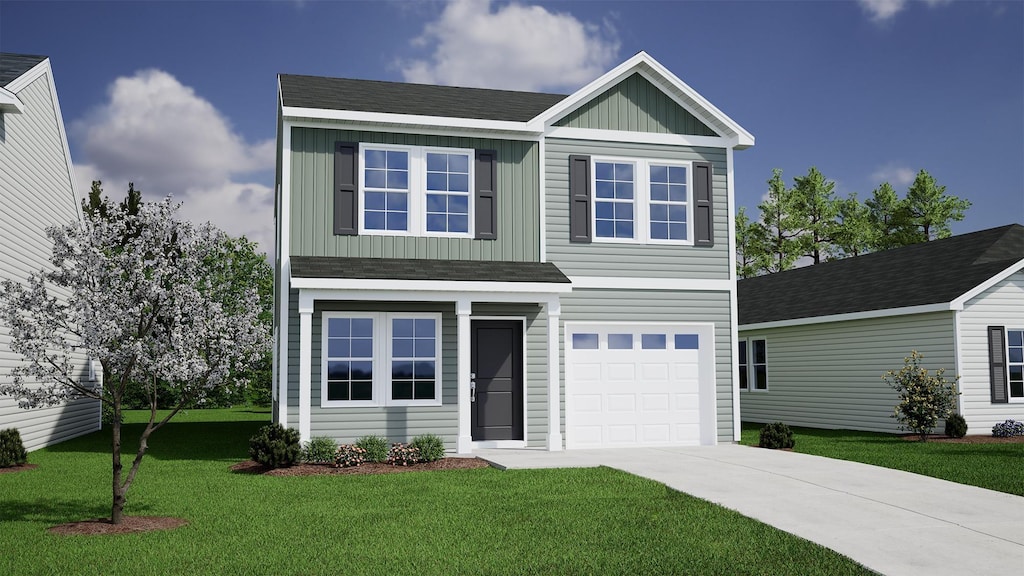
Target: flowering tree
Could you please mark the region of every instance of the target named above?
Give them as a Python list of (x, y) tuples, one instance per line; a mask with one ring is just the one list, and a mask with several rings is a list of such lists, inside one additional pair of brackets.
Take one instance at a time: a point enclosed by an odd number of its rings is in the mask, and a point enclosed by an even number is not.
[(933, 375), (929, 375), (928, 370), (921, 365), (922, 354), (913, 349), (910, 357), (904, 358), (905, 366), (898, 371), (888, 371), (883, 377), (898, 394), (899, 401), (892, 416), (900, 423), (901, 429), (910, 430), (918, 434), (921, 441), (926, 441), (927, 437), (940, 419), (948, 417), (955, 411), (958, 394), (954, 378), (952, 382), (945, 379), (944, 368), (937, 369)]
[[(94, 185), (95, 198), (86, 203), (86, 222), (50, 228), (47, 233), (54, 243), (50, 267), (30, 276), (26, 285), (5, 281), (0, 296), (0, 315), (12, 331), (11, 349), (25, 357), (26, 362), (14, 370), (12, 382), (0, 384), (0, 395), (17, 397), (22, 408), (57, 405), (83, 397), (98, 399), (112, 412), (112, 524), (122, 522), (125, 496), (135, 478), (152, 433), (167, 423), (182, 409), (219, 387), (243, 385), (233, 375), (242, 374), (270, 348), (267, 326), (258, 319), (261, 308), (255, 288), (242, 291), (217, 279), (240, 277), (229, 237), (210, 225), (195, 226), (177, 219), (170, 198), (157, 203), (122, 202), (119, 206), (99, 198)], [(121, 458), (121, 401), (131, 387), (142, 387), (150, 401), (150, 415), (129, 470), (124, 475)], [(102, 365), (102, 388), (80, 381), (70, 354), (77, 347)], [(157, 381), (174, 392), (179, 401), (164, 418), (157, 420)], [(69, 295), (65, 298), (55, 297), (57, 291)]]

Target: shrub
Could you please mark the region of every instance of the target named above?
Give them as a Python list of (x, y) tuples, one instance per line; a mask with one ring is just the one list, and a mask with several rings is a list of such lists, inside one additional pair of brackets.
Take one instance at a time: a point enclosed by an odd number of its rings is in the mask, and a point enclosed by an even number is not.
[(994, 425), (992, 431), (992, 435), (998, 437), (1003, 437), (1024, 436), (1024, 422), (1021, 422), (1009, 419), (1001, 423)]
[(0, 468), (18, 466), (27, 463), (27, 453), (22, 442), (19, 431), (15, 428), (0, 430)]
[(262, 465), (272, 468), (290, 467), (298, 463), (302, 455), (299, 432), (293, 428), (285, 428), (279, 424), (273, 424), (262, 427), (249, 441), (249, 453), (251, 458)]
[(325, 437), (315, 437), (303, 445), (302, 460), (308, 463), (321, 464), (329, 464), (334, 463), (336, 454), (338, 447), (337, 443), (333, 438)]
[(759, 446), (772, 449), (793, 448), (795, 444), (792, 431), (787, 425), (781, 422), (767, 424), (761, 429), (759, 439)]
[(418, 449), (408, 444), (400, 443), (393, 443), (389, 451), (387, 458), (387, 463), (393, 465), (407, 466), (421, 462), (421, 456)]
[(379, 436), (368, 435), (357, 439), (356, 446), (362, 448), (366, 453), (366, 461), (373, 462), (385, 462), (388, 458), (389, 448), (387, 439)]
[(965, 436), (969, 427), (961, 414), (951, 414), (946, 420), (944, 432), (945, 432), (946, 436), (954, 438), (961, 438)]
[(949, 417), (953, 413), (959, 393), (956, 389), (955, 380), (951, 383), (943, 377), (944, 369), (940, 368), (933, 375), (929, 375), (928, 370), (920, 365), (922, 355), (915, 350), (904, 360), (905, 366), (898, 371), (889, 371), (882, 377), (898, 394), (899, 402), (895, 407), (892, 417), (896, 418), (902, 430), (910, 430), (918, 434), (921, 441), (926, 441), (927, 437), (940, 419)]
[(415, 436), (409, 446), (418, 450), (422, 462), (431, 462), (444, 458), (445, 452), (444, 444), (441, 438), (433, 434), (423, 434), (425, 435)]
[(334, 463), (336, 467), (349, 467), (358, 466), (366, 461), (366, 451), (357, 445), (351, 444), (344, 444), (337, 447)]

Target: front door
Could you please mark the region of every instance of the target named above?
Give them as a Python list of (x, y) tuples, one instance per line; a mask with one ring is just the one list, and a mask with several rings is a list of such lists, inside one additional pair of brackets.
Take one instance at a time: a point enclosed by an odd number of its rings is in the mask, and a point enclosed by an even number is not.
[(473, 320), (471, 326), (471, 369), (475, 393), (471, 408), (471, 436), (474, 441), (524, 440), (523, 357), (522, 322), (518, 320)]

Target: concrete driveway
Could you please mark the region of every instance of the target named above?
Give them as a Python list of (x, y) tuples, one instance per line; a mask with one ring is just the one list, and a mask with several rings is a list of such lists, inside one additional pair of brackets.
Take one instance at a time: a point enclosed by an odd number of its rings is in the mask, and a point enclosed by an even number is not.
[[(802, 454), (734, 445), (707, 447), (652, 448), (550, 452), (539, 450), (480, 450), (474, 454), (503, 469), (607, 466), (663, 483), (669, 487), (718, 504), (841, 553), (872, 570), (888, 575), (960, 576), (1024, 572), (1024, 497), (1016, 496), (875, 466)], [(1024, 461), (1021, 467), (1006, 473), (1024, 474)]]

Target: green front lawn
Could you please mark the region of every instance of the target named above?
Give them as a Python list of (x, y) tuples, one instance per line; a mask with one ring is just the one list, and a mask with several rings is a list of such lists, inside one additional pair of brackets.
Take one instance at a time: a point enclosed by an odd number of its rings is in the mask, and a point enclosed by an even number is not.
[[(47, 527), (66, 522), (109, 515), (109, 440), (105, 431), (29, 454), (37, 470), (0, 475), (0, 574), (583, 574), (869, 574), (867, 570), (838, 554), (717, 506), (671, 490), (654, 482), (605, 468), (499, 472), (493, 468), (371, 476), (265, 477), (229, 473), (228, 466), (246, 458), (247, 439), (269, 418), (268, 413), (233, 410), (194, 410), (156, 433), (135, 485), (128, 494), (127, 514), (183, 517), (191, 524), (172, 531), (130, 535), (61, 537), (46, 532)], [(127, 425), (129, 437), (137, 437), (140, 424)]]
[[(896, 469), (1003, 492), (1024, 496), (1024, 443), (1000, 443), (978, 444), (906, 441), (898, 435), (846, 430), (829, 430), (793, 427), (795, 442), (794, 451), (821, 456), (859, 462)], [(757, 445), (761, 424), (743, 423), (742, 444)]]

